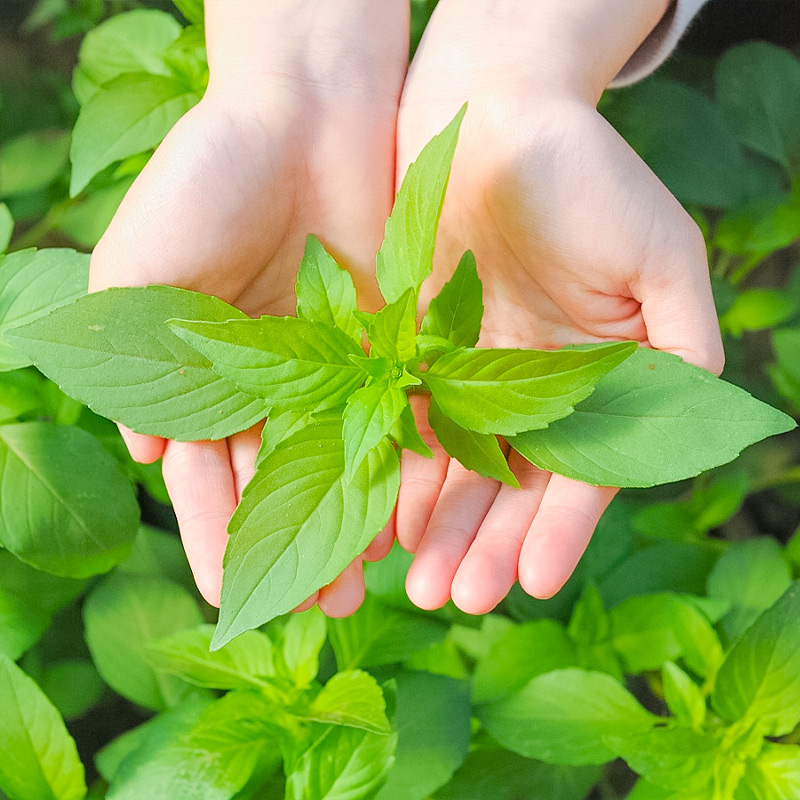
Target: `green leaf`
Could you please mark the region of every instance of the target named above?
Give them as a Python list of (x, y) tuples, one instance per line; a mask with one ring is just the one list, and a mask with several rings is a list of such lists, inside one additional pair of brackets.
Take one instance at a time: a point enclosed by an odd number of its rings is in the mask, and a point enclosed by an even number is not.
[(316, 237), (311, 235), (307, 238), (305, 253), (298, 273), (296, 291), (297, 299), (297, 314), (300, 318), (325, 324), (331, 327), (337, 327), (360, 343), (360, 335), (361, 325), (353, 315), (354, 311), (358, 310), (355, 289), (350, 273), (340, 267)]
[(712, 242), (714, 246), (734, 255), (748, 255), (762, 258), (775, 251), (791, 245), (800, 235), (800, 186), (796, 185), (792, 192), (775, 194), (764, 197), (758, 197), (747, 204), (730, 209), (721, 218), (715, 229)]
[(78, 299), (86, 293), (88, 280), (89, 256), (67, 249), (54, 248), (43, 250), (27, 249), (0, 257), (0, 370), (13, 370), (32, 364), (31, 360), (2, 339), (9, 329), (34, 321), (59, 307)]
[(216, 321), (245, 316), (241, 312), (216, 298), (167, 286), (150, 286), (138, 288), (116, 288), (92, 294), (6, 336), (15, 346), (31, 355), (38, 368), (62, 387), (67, 394), (88, 404), (92, 409), (139, 432), (178, 440), (220, 439), (251, 426), (266, 415), (265, 403), (241, 392), (214, 371), (210, 361), (177, 337), (165, 323), (176, 315)]
[(234, 320), (222, 323), (174, 320), (169, 327), (180, 337), (212, 362), (216, 371), (243, 391), (264, 399), (268, 406), (278, 410), (322, 410), (341, 405), (364, 381), (365, 373), (349, 359), (349, 355), (363, 355), (363, 351), (355, 341), (339, 330), (320, 323), (291, 317), (264, 316), (258, 319)]
[(475, 258), (471, 251), (465, 251), (452, 278), (444, 286), (438, 295), (431, 301), (421, 326), (421, 334), (442, 337), (458, 347), (473, 347), (478, 341), (483, 313), (482, 285), (477, 273)]
[(383, 693), (374, 677), (363, 671), (347, 671), (335, 674), (325, 685), (306, 711), (302, 714), (303, 718), (320, 722), (346, 726), (387, 735), (392, 734), (392, 728), (386, 716), (386, 705)]
[(191, 590), (195, 590), (195, 584), (180, 538), (175, 534), (142, 524), (135, 538), (130, 552), (126, 559), (118, 565), (117, 572), (167, 579)]
[(0, 149), (0, 197), (11, 198), (43, 191), (49, 187), (62, 173), (67, 164), (70, 138), (68, 132), (54, 129), (48, 129), (29, 132), (4, 143)]
[(690, 677), (673, 662), (665, 662), (662, 672), (662, 682), (665, 700), (670, 710), (680, 722), (697, 730), (701, 730), (706, 714), (706, 703), (700, 689)]
[(369, 452), (379, 445), (394, 426), (408, 402), (405, 392), (390, 383), (376, 381), (357, 390), (348, 397), (343, 418), (343, 428), (346, 474), (347, 479), (350, 480)]
[(371, 345), (371, 353), (388, 359), (392, 362), (407, 362), (413, 359), (416, 353), (416, 324), (415, 320), (416, 304), (416, 294), (409, 288), (395, 301), (387, 304), (372, 317), (368, 330), (368, 335)]
[(34, 567), (61, 576), (81, 578), (107, 571), (124, 558), (137, 532), (139, 511), (132, 485), (115, 461), (93, 436), (75, 427), (32, 422), (0, 426), (0, 493), (5, 500), (0, 507), (0, 543), (20, 559)]
[(196, 24), (202, 24), (204, 21), (204, 4), (203, 0), (173, 0), (175, 5), (189, 22)]
[(35, 644), (51, 624), (51, 616), (42, 609), (33, 604), (28, 603), (25, 598), (16, 597), (6, 591), (0, 585), (0, 654), (5, 656), (12, 660), (17, 660), (31, 647)]
[(593, 395), (583, 403), (566, 419), (555, 422), (545, 431), (533, 431), (514, 437), (511, 446), (539, 467), (588, 483), (611, 486), (642, 487), (684, 479), (734, 459), (745, 447), (766, 437), (791, 430), (796, 424), (788, 416), (755, 399), (743, 390), (683, 361), (676, 356), (659, 351), (640, 349), (599, 383)]
[(97, 189), (86, 195), (73, 199), (58, 218), (56, 228), (78, 244), (88, 249), (93, 249), (101, 238), (134, 180), (134, 176), (127, 176), (107, 186)]
[(65, 719), (69, 720), (80, 716), (96, 705), (106, 690), (106, 686), (92, 663), (86, 659), (64, 659), (47, 666), (42, 673), (38, 681), (41, 688)]
[(184, 681), (153, 668), (145, 654), (148, 643), (183, 629), (199, 625), (202, 621), (199, 610), (192, 596), (176, 584), (160, 579), (116, 574), (105, 580), (89, 596), (83, 608), (86, 640), (97, 668), (104, 680), (119, 694), (147, 708), (160, 709), (178, 702), (190, 689)]
[(431, 399), (428, 415), (429, 422), (437, 439), (444, 449), (451, 457), (456, 459), (465, 467), (483, 476), (504, 482), (518, 489), (520, 484), (511, 470), (495, 436), (491, 434), (481, 434), (462, 427), (442, 413), (435, 399)]
[(791, 171), (793, 156), (797, 156), (800, 145), (800, 133), (796, 124), (800, 113), (800, 64), (790, 52), (766, 42), (749, 42), (727, 50), (718, 61), (716, 67), (716, 95), (726, 122), (744, 144), (756, 151), (776, 161)]
[(384, 298), (390, 303), (400, 298), (407, 289), (412, 289), (415, 296), (425, 278), (431, 273), (433, 253), (437, 228), (460, 128), (466, 109), (465, 104), (445, 129), (431, 140), (423, 149), (416, 161), (410, 165), (396, 198), (392, 212), (386, 223), (385, 236), (377, 257), (377, 280)]
[(11, 241), (15, 224), (14, 218), (6, 204), (0, 202), (0, 254), (3, 254), (7, 249)]
[(447, 783), (466, 757), (470, 741), (470, 711), (469, 692), (466, 684), (446, 677), (419, 672), (402, 672), (397, 677), (397, 705), (396, 722), (398, 737), (396, 761), (384, 787), (377, 793), (376, 800), (426, 800), (440, 787)]
[[(755, 331), (773, 327), (787, 320), (797, 312), (800, 302), (784, 290), (774, 289), (749, 289), (739, 293), (731, 308), (719, 319), (723, 333), (729, 333), (737, 337), (746, 331)], [(797, 230), (800, 234), (800, 223)]]
[(301, 429), (309, 423), (311, 417), (309, 412), (288, 410), (280, 413), (272, 414), (268, 418), (262, 430), (261, 443), (256, 458), (256, 469), (270, 453), (283, 441)]
[(756, 758), (748, 761), (745, 773), (735, 795), (736, 800), (788, 800), (800, 796), (800, 748), (794, 745), (765, 742), (763, 750)]
[(282, 655), (284, 664), (295, 685), (303, 687), (310, 685), (319, 672), (319, 657), (327, 636), (327, 619), (318, 607), (313, 607), (302, 613), (290, 615), (282, 627), (283, 639)]
[(800, 584), (794, 583), (773, 606), (762, 614), (736, 643), (728, 654), (718, 673), (712, 697), (712, 706), (722, 718), (734, 722), (745, 717), (757, 721), (764, 736), (776, 736), (788, 733), (800, 719), (800, 683), (796, 680), (800, 667), (800, 629), (796, 623), (800, 612)]
[(83, 106), (73, 129), (70, 152), (72, 167), (69, 196), (74, 197), (82, 191), (94, 176), (113, 163), (157, 146), (179, 119), (200, 100), (200, 96), (183, 82), (171, 77), (140, 72), (122, 74), (105, 84)]
[(511, 349), (460, 349), (442, 356), (422, 375), (441, 411), (461, 426), (478, 432), (508, 435), (545, 427), (554, 420), (571, 414), (575, 404), (589, 396), (600, 378), (630, 356), (636, 348), (634, 343), (617, 343), (554, 351)]
[(105, 84), (125, 73), (145, 73), (168, 76), (169, 70), (163, 59), (164, 50), (177, 39), (182, 27), (172, 15), (158, 10), (136, 9), (125, 13), (113, 16), (87, 33), (80, 46), (78, 74), (73, 86), (79, 102), (83, 105)]
[[(796, 355), (800, 346), (800, 328), (793, 327), (780, 329), (772, 332), (772, 345), (778, 360), (778, 364), (772, 366), (770, 374), (778, 389), (784, 397), (800, 409), (800, 365), (798, 365)], [(776, 380), (776, 367), (781, 371), (785, 380)]]
[(329, 638), (335, 654), (338, 667), (340, 671), (402, 662), (416, 652), (444, 639), (447, 634), (447, 626), (429, 616), (407, 612), (390, 608), (368, 594), (365, 601), (355, 614), (345, 618), (329, 620)]
[(30, 609), (38, 609), (50, 615), (67, 607), (82, 593), (87, 584), (87, 580), (79, 580), (57, 576), (34, 569), (18, 559), (6, 550), (0, 550), (0, 589), (9, 596), (23, 602)]
[(390, 437), (395, 441), (400, 449), (407, 449), (412, 451), (427, 458), (433, 458), (433, 452), (421, 437), (417, 428), (415, 419), (412, 411), (410, 405), (406, 404), (403, 409), (398, 419), (393, 426), (389, 433)]
[(218, 648), (243, 631), (259, 625), (296, 607), (314, 592), (332, 581), (363, 550), (384, 526), (396, 502), (399, 480), (399, 462), (393, 447), (386, 442), (371, 451), (349, 482), (344, 480), (344, 448), (340, 419), (317, 420), (281, 443), (262, 463), (243, 493), (241, 502), (229, 526), (230, 539), (225, 556), (220, 619), (213, 645)]
[(259, 687), (264, 685), (263, 677), (274, 675), (272, 642), (267, 635), (257, 631), (248, 631), (219, 650), (211, 652), (210, 647), (214, 631), (214, 625), (202, 625), (197, 628), (179, 631), (167, 637), (154, 640), (147, 644), (147, 658), (158, 671), (174, 675), (190, 683), (203, 687), (217, 689), (229, 689)]
[(79, 759), (75, 743), (67, 731), (58, 712), (33, 681), (8, 658), (0, 654), (0, 706), (4, 710), (0, 720), (0, 789), (12, 800), (82, 800), (87, 792), (83, 767)]
[(606, 744), (606, 738), (614, 735), (631, 736), (651, 730), (658, 719), (644, 710), (629, 692), (607, 674), (576, 669), (563, 669), (546, 673), (533, 678), (519, 691), (502, 699), (481, 706), (478, 713), (480, 720), (493, 738), (505, 747), (519, 754), (551, 763), (575, 765), (600, 764), (613, 760), (618, 754)]

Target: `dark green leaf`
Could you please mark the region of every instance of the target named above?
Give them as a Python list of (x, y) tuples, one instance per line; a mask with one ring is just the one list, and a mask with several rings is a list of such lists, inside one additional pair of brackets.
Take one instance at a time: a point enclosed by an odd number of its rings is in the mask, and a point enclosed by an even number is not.
[(346, 726), (387, 735), (392, 734), (392, 728), (386, 716), (386, 703), (380, 687), (372, 676), (363, 671), (347, 671), (337, 673), (326, 684), (310, 705), (307, 711), (302, 714), (303, 718), (320, 722)]

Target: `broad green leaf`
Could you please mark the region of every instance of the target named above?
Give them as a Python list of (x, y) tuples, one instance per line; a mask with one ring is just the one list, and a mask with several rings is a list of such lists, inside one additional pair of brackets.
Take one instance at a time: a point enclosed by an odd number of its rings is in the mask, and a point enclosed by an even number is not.
[(164, 62), (163, 52), (180, 35), (181, 27), (174, 17), (162, 11), (146, 9), (135, 10), (113, 16), (89, 32), (82, 41), (79, 56), (79, 67), (80, 79), (76, 79), (73, 87), (79, 101), (83, 106), (105, 84), (125, 73), (145, 73), (168, 76), (169, 70)]
[(800, 719), (800, 683), (796, 678), (800, 670), (800, 629), (796, 623), (800, 612), (800, 585), (794, 583), (773, 606), (762, 614), (736, 643), (728, 654), (718, 673), (712, 697), (712, 706), (722, 718), (734, 722), (746, 717), (758, 721), (765, 736), (781, 735), (791, 731)]
[(651, 730), (659, 719), (646, 711), (622, 685), (607, 674), (576, 669), (562, 669), (539, 675), (528, 682), (521, 690), (498, 701), (487, 703), (480, 707), (478, 714), (481, 721), (493, 738), (505, 747), (519, 754), (551, 763), (575, 765), (600, 764), (613, 760), (617, 753), (605, 743), (608, 736), (631, 736)]
[(553, 421), (571, 414), (575, 404), (588, 397), (603, 376), (630, 356), (636, 348), (635, 343), (620, 343), (547, 351), (512, 349), (460, 349), (441, 356), (425, 373), (420, 373), (442, 411), (461, 426), (477, 432), (508, 435), (545, 427)]
[(392, 429), (408, 402), (405, 392), (393, 385), (386, 382), (376, 381), (357, 390), (348, 397), (343, 417), (343, 429), (346, 475), (349, 480), (371, 450), (378, 446)]
[(361, 347), (351, 338), (339, 330), (320, 323), (291, 317), (264, 316), (258, 319), (231, 320), (223, 323), (174, 320), (169, 327), (181, 338), (212, 362), (216, 371), (243, 391), (263, 399), (269, 407), (279, 410), (323, 410), (343, 404), (347, 397), (363, 383), (366, 374), (349, 359), (349, 355), (364, 355)]
[(74, 197), (83, 190), (94, 176), (111, 164), (154, 147), (159, 144), (176, 122), (200, 100), (200, 96), (182, 81), (172, 77), (139, 72), (122, 74), (102, 86), (83, 106), (73, 129), (70, 152), (72, 167), (70, 186), (70, 196)]
[(413, 413), (410, 405), (406, 404), (401, 412), (400, 416), (390, 431), (389, 434), (401, 450), (404, 449), (410, 450), (424, 457), (429, 458), (433, 457), (433, 452), (422, 438), (417, 428)]
[(200, 612), (192, 596), (181, 587), (166, 580), (127, 575), (113, 575), (92, 591), (84, 606), (85, 636), (93, 659), (102, 677), (119, 694), (147, 708), (160, 709), (178, 702), (190, 689), (184, 681), (153, 668), (145, 655), (148, 643), (183, 629), (199, 625), (202, 621)]
[(6, 204), (0, 202), (0, 254), (3, 254), (7, 249), (11, 241), (15, 224), (14, 218)]
[(793, 156), (797, 156), (800, 145), (800, 133), (796, 124), (800, 113), (800, 64), (790, 52), (766, 42), (749, 42), (727, 50), (716, 64), (716, 95), (726, 122), (744, 144), (774, 160), (791, 170)]
[(165, 323), (175, 315), (221, 321), (245, 315), (216, 298), (167, 286), (150, 286), (138, 288), (115, 288), (88, 296), (8, 335), (16, 347), (31, 355), (38, 368), (62, 387), (67, 394), (88, 404), (92, 409), (139, 432), (180, 440), (224, 438), (263, 419), (267, 410), (264, 402), (242, 393), (212, 369), (211, 362), (179, 338)]
[(416, 614), (390, 608), (368, 594), (365, 601), (355, 614), (342, 619), (329, 620), (329, 638), (336, 656), (336, 661), (340, 671), (402, 662), (416, 652), (422, 650), (443, 639), (447, 633), (447, 625), (426, 615)]
[(452, 278), (444, 286), (438, 295), (431, 301), (421, 326), (421, 334), (442, 337), (458, 347), (474, 347), (478, 340), (483, 312), (482, 285), (477, 273), (475, 258), (471, 251), (465, 251)]
[(728, 601), (732, 606), (731, 611), (722, 619), (722, 629), (729, 641), (733, 641), (741, 635), (761, 613), (775, 603), (791, 584), (791, 570), (779, 543), (770, 537), (760, 537), (733, 543), (718, 561), (708, 578), (707, 589), (708, 596)]
[(396, 300), (388, 304), (374, 314), (368, 329), (368, 335), (371, 346), (371, 353), (388, 359), (392, 362), (410, 362), (416, 354), (416, 324), (415, 320), (416, 304), (416, 296), (410, 288)]
[(38, 251), (27, 249), (0, 257), (0, 370), (11, 370), (23, 367), (33, 363), (24, 354), (2, 340), (7, 330), (33, 321), (66, 304), (78, 299), (86, 293), (88, 280), (89, 256), (67, 249), (53, 248)]
[(384, 782), (387, 774), (393, 763), (397, 737), (393, 734), (389, 736), (358, 729), (333, 725), (324, 726), (315, 724), (312, 729), (313, 733), (312, 743), (300, 757), (287, 776), (285, 800), (367, 800), (374, 797), (376, 792)]
[(416, 161), (410, 165), (397, 195), (392, 212), (386, 223), (384, 240), (377, 257), (377, 280), (384, 298), (390, 303), (400, 298), (407, 289), (412, 289), (415, 296), (425, 278), (431, 273), (433, 253), (437, 228), (460, 128), (466, 109), (466, 104), (448, 126), (425, 146)]
[(66, 131), (51, 129), (30, 132), (9, 141), (4, 142), (0, 148), (0, 198), (16, 197), (44, 190), (59, 177), (67, 164), (70, 138)]
[(39, 686), (65, 719), (70, 720), (80, 716), (96, 705), (106, 690), (106, 686), (91, 661), (84, 659), (63, 659), (47, 666), (38, 678)]
[(501, 481), (519, 489), (519, 482), (510, 469), (496, 437), (492, 434), (484, 434), (469, 430), (459, 425), (442, 413), (435, 399), (431, 399), (428, 415), (428, 420), (437, 439), (448, 455), (456, 459), (465, 467), (483, 476)]
[(756, 758), (747, 762), (745, 773), (735, 795), (735, 800), (792, 800), (800, 795), (800, 748), (796, 745), (780, 744), (766, 741), (763, 750)]
[(256, 459), (255, 466), (258, 467), (263, 461), (280, 443), (300, 430), (310, 422), (311, 416), (309, 412), (288, 410), (280, 413), (270, 415), (262, 430), (261, 444)]
[(386, 703), (382, 692), (374, 677), (363, 671), (347, 671), (337, 673), (328, 681), (303, 714), (303, 718), (320, 722), (357, 728), (376, 733), (391, 734), (392, 728), (386, 716)]
[(29, 603), (23, 598), (17, 597), (5, 591), (0, 584), (0, 654), (12, 660), (17, 660), (31, 647), (35, 644), (51, 624), (51, 616), (42, 609), (33, 604)]
[(136, 534), (139, 520), (139, 511), (132, 485), (114, 460), (94, 437), (76, 427), (31, 422), (0, 426), (0, 543), (18, 558), (36, 568), (66, 577), (81, 578), (107, 571), (125, 557)]
[(791, 430), (796, 424), (787, 415), (755, 399), (743, 390), (683, 361), (676, 356), (660, 351), (640, 349), (599, 383), (593, 395), (585, 401), (566, 419), (554, 422), (545, 431), (533, 431), (514, 437), (511, 443), (516, 450), (539, 467), (588, 483), (611, 486), (642, 487), (684, 479), (734, 459), (745, 447), (766, 437)]
[[(282, 647), (281, 652), (284, 665), (295, 685), (302, 687), (309, 686), (317, 676), (319, 669), (319, 657), (327, 637), (327, 619), (320, 609), (315, 606), (302, 613), (291, 614), (282, 626)], [(270, 633), (274, 630), (270, 626)]]
[(754, 289), (741, 291), (731, 307), (720, 319), (721, 330), (738, 337), (745, 331), (755, 331), (773, 327), (792, 317), (798, 310), (798, 300), (785, 291), (777, 289)]
[(263, 677), (274, 675), (272, 643), (267, 635), (257, 631), (248, 631), (219, 650), (211, 652), (210, 647), (214, 631), (214, 625), (203, 625), (196, 628), (179, 631), (167, 637), (154, 640), (147, 644), (147, 658), (157, 670), (177, 676), (188, 682), (202, 687), (218, 689), (229, 689), (259, 687), (264, 685)]
[(0, 591), (22, 602), (30, 609), (38, 609), (49, 615), (61, 610), (72, 603), (83, 591), (87, 584), (87, 581), (53, 575), (33, 568), (18, 559), (6, 550), (0, 550)]
[(478, 661), (474, 674), (473, 699), (475, 703), (484, 703), (502, 699), (519, 691), (534, 677), (554, 670), (578, 666), (578, 655), (576, 647), (563, 626), (553, 620), (545, 619), (525, 623), (513, 627), (493, 645), (486, 656)]
[(263, 462), (247, 488), (229, 526), (230, 539), (225, 556), (220, 618), (213, 645), (218, 648), (241, 632), (260, 625), (274, 617), (292, 610), (318, 589), (332, 581), (365, 548), (386, 523), (396, 502), (399, 480), (399, 461), (393, 448), (387, 442), (372, 450), (349, 482), (344, 479), (344, 449), (341, 420), (334, 418), (314, 422), (280, 444)]
[(3, 710), (0, 720), (0, 789), (11, 800), (82, 800), (87, 792), (83, 767), (79, 759), (75, 743), (55, 708), (31, 679), (8, 658), (0, 654), (0, 706)]
[(322, 323), (331, 327), (337, 327), (360, 343), (360, 324), (352, 314), (357, 308), (356, 292), (350, 273), (340, 267), (316, 237), (311, 235), (307, 238), (305, 253), (299, 269), (296, 288), (298, 317), (308, 320)]
[(402, 672), (397, 677), (397, 703), (396, 722), (398, 738), (396, 761), (384, 787), (377, 793), (376, 800), (426, 800), (440, 787), (447, 783), (466, 757), (470, 741), (470, 711), (469, 692), (466, 684), (446, 677), (419, 672)]
[(682, 670), (672, 662), (665, 662), (662, 672), (662, 682), (664, 697), (669, 709), (680, 722), (700, 731), (706, 715), (706, 703), (704, 697), (696, 683)]

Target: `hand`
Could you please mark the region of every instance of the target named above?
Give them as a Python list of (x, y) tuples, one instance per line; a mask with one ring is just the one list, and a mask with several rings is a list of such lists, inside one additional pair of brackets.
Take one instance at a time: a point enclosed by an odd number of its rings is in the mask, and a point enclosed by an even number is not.
[[(687, 361), (719, 373), (724, 360), (710, 287), (703, 239), (694, 223), (656, 177), (594, 109), (603, 88), (625, 61), (609, 51), (598, 54), (598, 67), (579, 73), (595, 40), (606, 49), (614, 33), (626, 40), (629, 54), (658, 20), (657, 4), (579, 0), (565, 15), (563, 2), (541, 3), (440, 0), (406, 80), (398, 125), (398, 175), (432, 135), (445, 126), (465, 100), (469, 101), (440, 224), (433, 275), (423, 288), (428, 301), (448, 279), (465, 248), (473, 249), (484, 285), (485, 317), (479, 346), (554, 348), (583, 341), (632, 340), (680, 355)], [(573, 570), (616, 489), (590, 486), (539, 470), (512, 451), (508, 461), (523, 487), (516, 490), (470, 473), (437, 448), (434, 460), (404, 452), (396, 524), (398, 540), (416, 556), (407, 578), (407, 593), (419, 607), (433, 609), (452, 599), (464, 612), (485, 613), (503, 599), (516, 579), (529, 594), (542, 598), (556, 594)], [(425, 418), (425, 403), (416, 397), (416, 416), (425, 440), (436, 446)], [(626, 13), (611, 32), (603, 28), (614, 11)], [(544, 40), (524, 34), (539, 31)]]
[[(265, 3), (260, 0), (207, 0), (206, 7), (211, 82), (206, 97), (173, 128), (133, 186), (93, 254), (90, 289), (162, 283), (216, 295), (253, 316), (294, 314), (294, 285), (307, 234), (314, 232), (353, 274), (362, 306), (373, 310), (381, 304), (374, 276), (374, 259), (393, 200), (395, 123), (400, 92), (407, 64), (408, 0), (389, 0), (377, 13), (367, 0), (343, 0), (334, 6), (314, 0)], [(196, 583), (208, 603), (219, 605), (226, 526), (250, 477), (260, 439), (258, 428), (216, 442), (180, 443), (122, 431), (134, 459), (149, 463), (163, 456), (163, 471)], [(334, 617), (354, 612), (365, 592), (360, 558), (337, 579), (310, 600)], [(367, 549), (364, 558), (381, 558), (392, 544), (389, 530)]]

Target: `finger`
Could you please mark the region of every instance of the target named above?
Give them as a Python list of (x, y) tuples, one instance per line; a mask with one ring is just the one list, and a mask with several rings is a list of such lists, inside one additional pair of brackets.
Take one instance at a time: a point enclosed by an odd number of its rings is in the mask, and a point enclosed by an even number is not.
[(452, 581), (499, 489), (500, 484), (466, 469), (457, 460), (451, 460), (447, 476), (428, 525), (406, 578), (406, 590), (411, 601), (420, 608), (431, 611), (442, 606), (450, 599)]
[(434, 458), (426, 458), (408, 450), (403, 451), (401, 461), (401, 479), (396, 512), (396, 534), (400, 545), (409, 552), (416, 552), (432, 514), (447, 474), (449, 458), (436, 440), (427, 419), (428, 399), (420, 396), (412, 396), (409, 401), (421, 436), (434, 453)]
[(261, 442), (261, 431), (263, 427), (263, 422), (249, 429), (232, 435), (228, 440), (231, 466), (233, 473), (237, 504), (241, 499), (242, 492), (255, 474), (255, 461)]
[(222, 578), (222, 562), (227, 540), (227, 526), (237, 504), (235, 481), (227, 441), (186, 443), (169, 441), (165, 449), (163, 460), (163, 476), (176, 514), (185, 551), (200, 593), (211, 605), (219, 606)]
[(375, 538), (366, 549), (362, 555), (364, 560), (372, 562), (381, 560), (387, 556), (393, 545), (395, 537), (395, 517), (396, 511), (393, 511), (392, 515), (384, 528)]
[(166, 444), (166, 440), (160, 437), (150, 436), (139, 434), (118, 423), (118, 428), (121, 435), (133, 460), (139, 463), (146, 464), (152, 463), (162, 457)]
[(294, 609), (291, 613), (300, 613), (309, 609), (314, 606), (317, 602), (319, 597), (319, 592), (315, 592), (315, 593), (302, 603)]
[(614, 488), (592, 486), (555, 474), (551, 478), (522, 546), (519, 562), (519, 580), (522, 587), (531, 596), (539, 598), (549, 598), (558, 592), (571, 575), (587, 546), (600, 518), (618, 490)]
[(365, 588), (363, 573), (363, 561), (358, 557), (331, 583), (319, 590), (318, 604), (321, 610), (329, 617), (339, 618), (351, 615), (358, 609), (364, 600)]
[(472, 614), (488, 613), (507, 595), (516, 580), (521, 549), (526, 535), (539, 507), (549, 481), (551, 474), (536, 467), (517, 453), (513, 451), (509, 457), (509, 465), (521, 484), (519, 489), (506, 485), (502, 485), (473, 542), (457, 571), (450, 591), (455, 605), (464, 612)]

